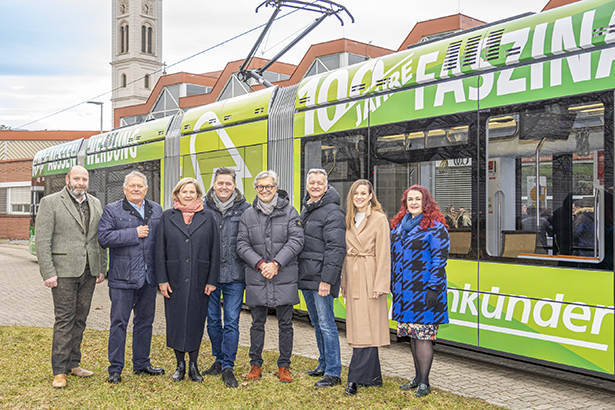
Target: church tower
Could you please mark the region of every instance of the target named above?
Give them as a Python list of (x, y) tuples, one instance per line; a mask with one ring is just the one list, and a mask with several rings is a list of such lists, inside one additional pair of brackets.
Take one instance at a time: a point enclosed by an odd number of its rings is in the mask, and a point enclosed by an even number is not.
[(111, 100), (114, 109), (132, 105), (145, 103), (161, 74), (162, 64), (162, 0), (112, 0), (112, 85), (113, 91)]

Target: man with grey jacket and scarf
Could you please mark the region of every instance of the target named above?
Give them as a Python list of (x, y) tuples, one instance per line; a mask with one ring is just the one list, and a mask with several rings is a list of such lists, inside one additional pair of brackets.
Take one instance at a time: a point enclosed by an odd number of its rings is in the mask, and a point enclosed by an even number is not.
[(276, 308), (279, 332), (279, 340), (278, 377), (282, 383), (291, 383), (290, 367), (293, 342), (292, 314), (294, 305), (299, 303), (298, 292), (298, 267), (297, 258), (303, 247), (304, 237), (297, 212), (290, 202), (288, 194), (283, 190), (278, 190), (278, 175), (272, 171), (263, 171), (255, 177), (254, 184), (257, 194), (252, 207), (245, 211), (240, 220), (237, 242), (237, 253), (246, 263), (246, 304), (251, 308), (252, 322), (250, 333), (250, 371), (246, 379), (255, 381), (261, 377), (263, 361), (262, 354), (265, 338), (265, 325), (269, 308)]
[[(207, 330), (212, 346), (212, 354), (215, 358), (214, 364), (202, 374), (209, 375), (221, 375), (223, 381), (227, 387), (238, 387), (238, 383), (233, 371), (239, 340), (239, 321), (245, 285), (245, 264), (237, 255), (236, 247), (239, 221), (244, 211), (250, 207), (241, 191), (236, 188), (236, 174), (234, 169), (223, 167), (216, 170), (213, 177), (213, 186), (207, 193), (205, 199), (205, 205), (214, 215), (220, 230), (221, 252), (220, 270), (217, 289), (210, 294), (207, 318)], [(222, 319), (221, 296), (224, 301), (223, 307), (224, 313)]]
[(341, 271), (346, 252), (345, 233), (346, 235), (345, 215), (340, 206), (340, 197), (337, 191), (329, 185), (326, 170), (314, 168), (308, 171), (306, 185), (307, 193), (302, 204), (301, 220), (305, 238), (304, 248), (299, 257), (299, 287), (302, 291), (310, 318), (315, 330), (316, 339), (320, 354), (318, 366), (307, 373), (312, 377), (323, 377), (315, 383), (315, 388), (330, 387), (340, 384), (341, 363), (338, 330), (335, 322), (334, 307), (334, 299), (338, 297), (341, 279)]

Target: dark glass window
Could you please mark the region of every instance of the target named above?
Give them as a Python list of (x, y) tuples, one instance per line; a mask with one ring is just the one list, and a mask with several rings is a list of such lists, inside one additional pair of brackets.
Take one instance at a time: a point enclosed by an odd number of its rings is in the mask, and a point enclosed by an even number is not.
[(612, 158), (606, 145), (605, 121), (609, 107), (602, 100), (586, 97), (502, 110), (487, 119), (487, 218), (486, 222), (487, 252), (490, 256), (530, 260), (567, 265), (594, 267), (612, 265), (612, 211)]

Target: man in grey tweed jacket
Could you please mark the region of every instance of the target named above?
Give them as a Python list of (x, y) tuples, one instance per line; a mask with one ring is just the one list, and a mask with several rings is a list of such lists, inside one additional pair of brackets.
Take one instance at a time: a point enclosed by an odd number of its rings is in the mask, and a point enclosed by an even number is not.
[(39, 267), (45, 286), (51, 288), (54, 305), (55, 319), (52, 347), (52, 365), (54, 376), (52, 387), (57, 388), (65, 388), (67, 374), (82, 377), (90, 377), (93, 373), (80, 367), (81, 355), (80, 347), (89, 311), (95, 284), (104, 281), (107, 265), (107, 252), (99, 246), (97, 230), (102, 213), (101, 201), (86, 193), (88, 186), (88, 171), (80, 166), (73, 166), (66, 175), (66, 187), (59, 192), (45, 197), (41, 200), (36, 222), (35, 244)]

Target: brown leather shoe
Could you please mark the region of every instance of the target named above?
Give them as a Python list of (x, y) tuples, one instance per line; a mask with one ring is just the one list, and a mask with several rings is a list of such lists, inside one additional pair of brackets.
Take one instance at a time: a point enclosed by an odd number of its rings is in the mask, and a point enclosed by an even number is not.
[(71, 368), (70, 374), (74, 376), (81, 377), (91, 377), (94, 373), (91, 371), (86, 370), (81, 368), (82, 367), (77, 367), (72, 369)]
[(249, 373), (247, 377), (248, 380), (255, 380), (260, 379), (262, 371), (260, 366), (256, 365), (252, 365), (252, 366)]
[(279, 380), (284, 383), (288, 383), (292, 382), (292, 378), (290, 374), (290, 370), (288, 366), (283, 367), (279, 368), (278, 375)]
[(67, 381), (67, 376), (63, 374), (57, 374), (59, 375), (55, 375), (52, 383), (52, 387), (58, 389), (66, 387)]

